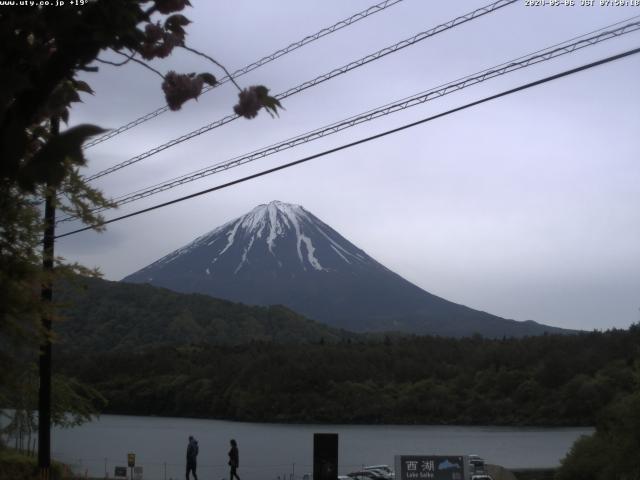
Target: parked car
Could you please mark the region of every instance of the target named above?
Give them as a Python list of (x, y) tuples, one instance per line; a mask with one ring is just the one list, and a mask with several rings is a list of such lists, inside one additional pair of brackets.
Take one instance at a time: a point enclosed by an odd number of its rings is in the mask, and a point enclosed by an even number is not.
[(387, 477), (377, 471), (371, 470), (358, 470), (360, 471), (351, 472), (347, 474), (352, 480), (383, 480)]
[(365, 465), (364, 470), (372, 470), (379, 471), (392, 476), (393, 474), (393, 470), (387, 465), (373, 465), (371, 466), (366, 466)]
[(394, 476), (392, 469), (387, 465), (376, 465), (372, 466), (367, 466), (363, 468), (363, 472), (367, 472), (375, 475), (375, 478), (381, 480), (393, 480)]
[(379, 480), (377, 476), (371, 472), (362, 471), (358, 471), (356, 472), (352, 472), (347, 474), (347, 475), (350, 479), (351, 480)]

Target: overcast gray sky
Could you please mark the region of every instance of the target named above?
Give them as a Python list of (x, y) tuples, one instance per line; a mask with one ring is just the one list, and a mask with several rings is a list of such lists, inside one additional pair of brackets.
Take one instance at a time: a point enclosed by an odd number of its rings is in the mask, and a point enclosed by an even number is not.
[[(495, 101), (262, 178), (108, 226), (106, 234), (87, 232), (59, 239), (56, 252), (70, 260), (101, 268), (107, 279), (118, 280), (223, 223), (273, 199), (300, 204), (386, 266), (427, 291), (462, 304), (508, 318), (536, 321), (562, 327), (588, 329), (625, 328), (640, 319), (640, 141), (639, 90), (640, 56), (634, 56)], [(256, 120), (240, 119), (94, 182), (109, 195), (120, 195), (252, 151), (639, 14), (640, 7), (595, 6), (525, 6), (525, 0), (438, 35), (284, 100), (285, 110), (277, 120), (262, 112)], [(188, 44), (214, 57), (232, 71), (374, 4), (374, 0), (280, 0), (272, 2), (191, 0)], [(488, 3), (484, 1), (405, 0), (400, 4), (300, 49), (238, 79), (242, 86), (265, 84), (275, 94)], [(120, 208), (118, 215), (225, 182), (407, 123), (572, 67), (640, 46), (640, 33), (636, 32), (463, 90), (428, 103)], [(227, 83), (175, 112), (170, 112), (88, 150), (90, 175), (231, 113), (238, 93)], [(160, 78), (134, 63), (121, 68), (101, 66), (99, 74), (86, 75), (96, 94), (72, 110), (72, 124), (89, 122), (113, 129), (164, 104)], [(183, 51), (153, 66), (162, 71), (210, 71), (220, 77), (224, 74), (203, 59)], [(59, 233), (78, 226), (66, 224)]]

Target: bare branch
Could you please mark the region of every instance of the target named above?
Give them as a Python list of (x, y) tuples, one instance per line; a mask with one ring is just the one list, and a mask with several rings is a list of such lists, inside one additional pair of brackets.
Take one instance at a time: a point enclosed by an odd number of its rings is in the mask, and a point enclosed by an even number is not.
[(221, 64), (211, 57), (199, 51), (185, 45), (183, 44), (177, 45), (184, 49), (203, 57), (207, 59), (216, 65), (224, 71), (229, 78), (232, 83), (237, 87), (240, 92), (242, 89), (237, 83), (234, 79), (230, 72)]
[[(159, 76), (160, 76), (164, 81), (165, 77), (162, 73), (150, 66), (144, 62), (135, 58), (134, 59), (135, 52), (134, 54), (130, 56), (122, 52), (115, 50), (114, 51), (114, 52), (120, 55), (127, 57), (127, 59), (123, 64), (129, 62), (127, 61), (132, 61), (137, 63), (143, 66), (153, 72)], [(115, 66), (115, 63), (112, 63), (105, 61), (102, 62), (109, 63)]]
[(117, 53), (118, 53), (127, 57), (125, 61), (119, 62), (114, 62), (98, 58), (97, 56), (95, 60), (101, 63), (119, 67), (124, 65), (126, 64), (133, 59), (134, 53), (130, 56), (118, 51), (114, 50), (113, 51)]

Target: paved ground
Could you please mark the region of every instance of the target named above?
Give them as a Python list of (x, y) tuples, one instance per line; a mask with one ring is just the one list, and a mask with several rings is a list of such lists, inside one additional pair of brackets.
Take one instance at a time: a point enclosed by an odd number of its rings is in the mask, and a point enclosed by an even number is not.
[(487, 464), (486, 469), (488, 474), (491, 475), (494, 480), (519, 480), (512, 472), (508, 470), (501, 466), (497, 465)]

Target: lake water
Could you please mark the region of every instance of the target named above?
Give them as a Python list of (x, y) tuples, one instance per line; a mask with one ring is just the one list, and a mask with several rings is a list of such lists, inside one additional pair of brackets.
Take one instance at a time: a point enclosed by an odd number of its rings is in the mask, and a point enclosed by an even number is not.
[(300, 479), (302, 475), (312, 472), (313, 433), (339, 433), (339, 474), (345, 474), (366, 465), (385, 464), (393, 466), (395, 454), (478, 454), (490, 463), (511, 467), (556, 467), (579, 436), (593, 433), (589, 428), (517, 428), (383, 425), (370, 426), (350, 425), (309, 425), (263, 424), (195, 419), (102, 415), (99, 420), (68, 430), (54, 429), (52, 436), (52, 457), (73, 465), (79, 473), (102, 477), (107, 473), (113, 479), (115, 466), (126, 466), (128, 452), (136, 453), (136, 464), (143, 467), (145, 480), (183, 479), (188, 436), (192, 435), (199, 441), (198, 472), (200, 480), (220, 480), (228, 477), (227, 454), (231, 437), (237, 440), (240, 452), (239, 474), (242, 480), (253, 480)]

